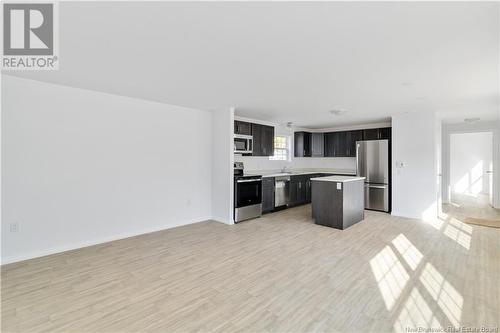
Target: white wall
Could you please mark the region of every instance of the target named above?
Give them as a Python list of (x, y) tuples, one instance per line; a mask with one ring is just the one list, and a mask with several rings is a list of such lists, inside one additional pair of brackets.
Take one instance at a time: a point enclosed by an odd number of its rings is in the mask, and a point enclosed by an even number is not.
[[(211, 218), (212, 174), (212, 113), (208, 112), (33, 81), (2, 75), (2, 207), (2, 263), (10, 262), (133, 235), (204, 220)], [(9, 223), (19, 223), (19, 232), (9, 232)]]
[(451, 134), (450, 141), (450, 183), (452, 193), (476, 195), (480, 193), (487, 194), (491, 194), (490, 183), (490, 177), (486, 172), (493, 169), (492, 148), (493, 137), (492, 132), (480, 132), (478, 133), (459, 133)]
[[(392, 159), (393, 163), (392, 192), (392, 215), (416, 218), (431, 218), (437, 214), (438, 172), (438, 165), (437, 152), (440, 138), (438, 134), (438, 120), (433, 112), (414, 112), (392, 116)], [(403, 163), (403, 167), (398, 167), (398, 163)]]
[(296, 158), (292, 156), (290, 161), (273, 161), (269, 160), (269, 157), (256, 157), (235, 155), (235, 161), (240, 161), (244, 162), (245, 171), (253, 172), (258, 171), (264, 171), (279, 170), (285, 166), (292, 169), (302, 169), (307, 168), (331, 170), (348, 171), (356, 172), (356, 162), (355, 158)]
[(213, 136), (212, 185), (212, 215), (214, 220), (228, 224), (234, 224), (233, 214), (234, 198), (234, 185), (233, 180), (234, 174), (233, 169), (234, 155), (233, 151), (234, 133), (234, 108), (226, 110), (216, 110), (213, 114)]

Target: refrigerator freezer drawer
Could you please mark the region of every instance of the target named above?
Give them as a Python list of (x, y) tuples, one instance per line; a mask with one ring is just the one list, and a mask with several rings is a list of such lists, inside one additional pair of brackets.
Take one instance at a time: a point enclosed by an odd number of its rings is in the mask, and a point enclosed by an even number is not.
[(386, 184), (365, 184), (365, 209), (377, 210), (381, 211), (388, 212), (389, 208), (389, 186)]

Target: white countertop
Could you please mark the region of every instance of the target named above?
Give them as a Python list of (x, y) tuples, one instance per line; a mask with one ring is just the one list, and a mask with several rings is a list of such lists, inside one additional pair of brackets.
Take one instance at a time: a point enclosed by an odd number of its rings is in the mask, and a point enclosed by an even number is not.
[(292, 169), (285, 172), (276, 171), (270, 170), (257, 171), (253, 170), (244, 174), (247, 175), (260, 175), (264, 178), (268, 177), (291, 176), (311, 174), (324, 173), (355, 176), (356, 172), (355, 170), (344, 170), (322, 169)]
[(346, 176), (327, 176), (325, 177), (311, 178), (311, 180), (318, 181), (341, 182), (359, 181), (363, 181), (366, 177)]

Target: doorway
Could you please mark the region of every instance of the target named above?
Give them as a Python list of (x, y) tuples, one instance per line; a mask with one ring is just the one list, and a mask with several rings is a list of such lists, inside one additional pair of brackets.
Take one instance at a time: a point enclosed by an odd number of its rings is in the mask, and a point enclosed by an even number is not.
[(486, 214), (492, 209), (493, 203), (493, 133), (485, 131), (484, 132), (464, 133), (450, 133), (449, 158), (450, 173), (449, 182), (449, 193), (450, 203), (457, 207), (461, 207), (471, 215)]

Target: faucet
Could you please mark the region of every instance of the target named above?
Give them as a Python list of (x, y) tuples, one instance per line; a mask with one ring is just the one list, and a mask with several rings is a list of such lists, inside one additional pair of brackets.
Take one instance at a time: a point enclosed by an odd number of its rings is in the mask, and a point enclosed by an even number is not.
[(283, 168), (282, 166), (281, 173), (285, 173), (287, 168), (287, 166), (284, 166)]

